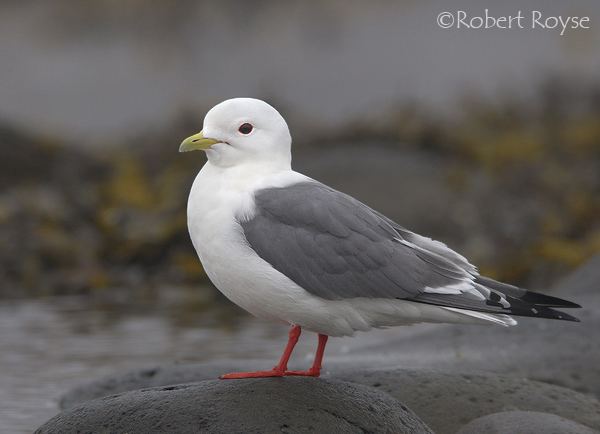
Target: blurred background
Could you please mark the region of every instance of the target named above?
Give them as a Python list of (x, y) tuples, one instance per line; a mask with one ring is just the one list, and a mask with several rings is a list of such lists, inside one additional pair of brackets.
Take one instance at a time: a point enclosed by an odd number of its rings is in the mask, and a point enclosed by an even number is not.
[[(11, 432), (28, 432), (56, 412), (56, 398), (70, 385), (120, 369), (147, 363), (277, 354), (271, 338), (285, 336), (285, 327), (255, 321), (227, 301), (210, 285), (193, 250), (186, 228), (186, 198), (194, 177), (206, 159), (201, 153), (177, 154), (180, 140), (201, 129), (206, 110), (229, 97), (250, 96), (268, 100), (287, 118), (294, 140), (294, 168), (355, 196), (409, 228), (442, 241), (465, 254), (489, 276), (542, 291), (600, 250), (600, 3), (593, 1), (554, 2), (538, 1), (393, 1), (176, 1), (116, 0), (27, 2), (3, 0), (0, 9), (0, 423)], [(495, 16), (539, 9), (546, 15), (590, 16), (591, 29), (559, 31), (526, 29), (444, 30), (435, 24), (439, 12), (462, 10), (481, 16), (487, 6)]]

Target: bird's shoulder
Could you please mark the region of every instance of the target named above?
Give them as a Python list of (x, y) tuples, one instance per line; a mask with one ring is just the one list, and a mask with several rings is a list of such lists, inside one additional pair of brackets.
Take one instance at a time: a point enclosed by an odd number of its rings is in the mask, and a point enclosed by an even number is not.
[(257, 220), (262, 220), (271, 224), (284, 224), (294, 228), (301, 228), (305, 230), (323, 233), (343, 238), (355, 233), (362, 233), (372, 240), (376, 240), (380, 238), (392, 239), (399, 234), (384, 217), (363, 203), (351, 196), (310, 178), (304, 177), (297, 182), (282, 186), (274, 186), (258, 189), (254, 192), (255, 213), (252, 217)]

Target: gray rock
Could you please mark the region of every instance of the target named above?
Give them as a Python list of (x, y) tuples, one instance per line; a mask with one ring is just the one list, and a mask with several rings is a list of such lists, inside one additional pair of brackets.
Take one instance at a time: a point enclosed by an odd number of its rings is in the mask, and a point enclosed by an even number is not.
[(565, 388), (549, 384), (516, 377), (491, 374), (460, 374), (430, 370), (375, 370), (361, 371), (336, 372), (336, 378), (377, 388), (386, 392), (405, 404), (421, 418), (436, 434), (454, 433), (465, 424), (482, 416), (508, 410), (520, 410), (552, 413), (600, 430), (600, 403), (596, 398)]
[(190, 433), (205, 432), (250, 433), (312, 432), (351, 433), (375, 432), (380, 433), (431, 433), (430, 429), (405, 406), (383, 392), (368, 387), (331, 380), (287, 377), (288, 378), (223, 381), (215, 380), (183, 385), (139, 390), (89, 401), (65, 411), (50, 420), (37, 430), (36, 434), (47, 434), (73, 432), (100, 433)]
[[(330, 378), (361, 384), (383, 390), (407, 405), (437, 433), (454, 432), (466, 423), (481, 416), (509, 409), (537, 411), (554, 413), (590, 426), (600, 429), (600, 404), (595, 398), (561, 387), (513, 376), (490, 374), (465, 374), (427, 369), (348, 369), (340, 365), (331, 370)], [(213, 378), (220, 373), (242, 368), (242, 362), (215, 363), (200, 365), (176, 365), (135, 372), (102, 380), (69, 392), (63, 399), (62, 404), (67, 408), (87, 400), (110, 394), (121, 390), (198, 381), (208, 378)]]
[(457, 434), (512, 434), (516, 433), (523, 434), (592, 434), (597, 433), (597, 431), (573, 421), (552, 414), (526, 411), (509, 411), (488, 415), (474, 420), (459, 430)]

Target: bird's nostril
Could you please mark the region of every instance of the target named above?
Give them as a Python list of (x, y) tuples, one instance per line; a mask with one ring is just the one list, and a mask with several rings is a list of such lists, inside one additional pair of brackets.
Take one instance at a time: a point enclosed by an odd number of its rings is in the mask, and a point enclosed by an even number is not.
[(196, 142), (200, 139), (195, 139), (191, 141), (194, 143)]

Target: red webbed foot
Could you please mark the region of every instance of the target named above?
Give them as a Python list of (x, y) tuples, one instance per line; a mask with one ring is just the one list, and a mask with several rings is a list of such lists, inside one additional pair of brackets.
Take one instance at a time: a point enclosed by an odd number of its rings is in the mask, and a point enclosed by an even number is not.
[(284, 375), (287, 376), (302, 376), (319, 377), (320, 375), (320, 370), (313, 369), (310, 369), (306, 370), (291, 370), (285, 371)]
[(273, 369), (264, 371), (242, 372), (236, 372), (232, 373), (224, 374), (219, 377), (221, 379), (234, 379), (257, 378), (282, 377), (285, 373), (285, 371), (276, 369)]

